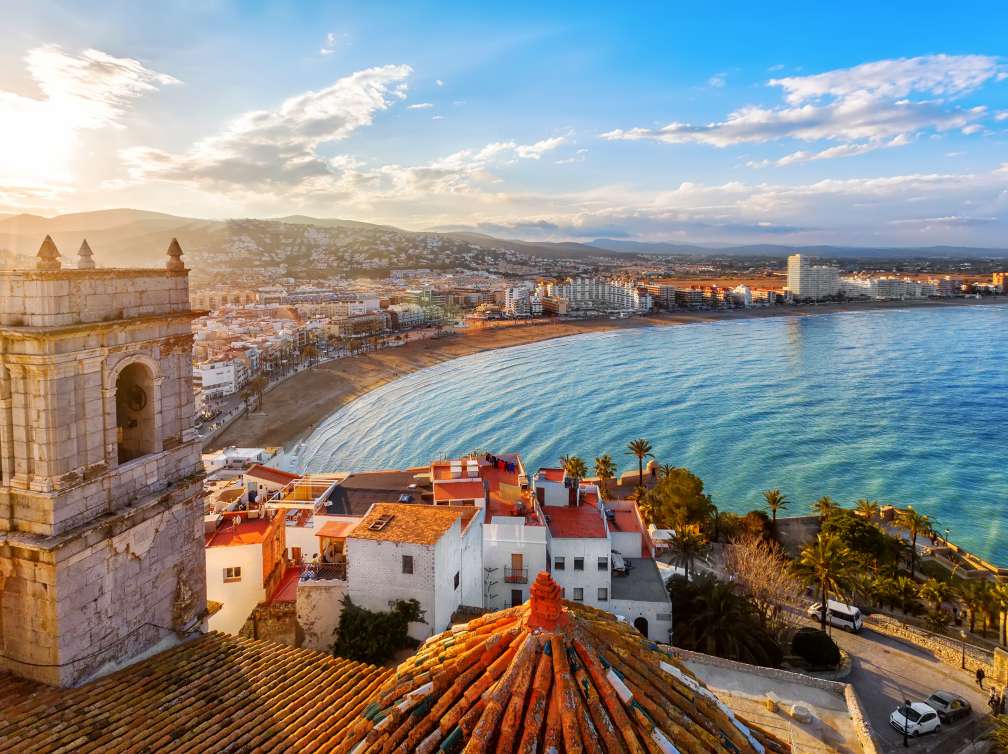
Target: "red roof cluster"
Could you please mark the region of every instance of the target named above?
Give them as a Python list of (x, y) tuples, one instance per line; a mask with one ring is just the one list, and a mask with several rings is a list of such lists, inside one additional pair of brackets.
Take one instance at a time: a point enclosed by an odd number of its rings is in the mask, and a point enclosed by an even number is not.
[(543, 509), (551, 535), (556, 538), (606, 538), (606, 528), (601, 511), (596, 506), (581, 505), (579, 506), (548, 506)]
[(301, 478), (300, 475), (288, 472), (278, 469), (260, 464), (254, 464), (245, 471), (245, 475), (264, 480), (276, 484), (285, 486), (296, 480)]

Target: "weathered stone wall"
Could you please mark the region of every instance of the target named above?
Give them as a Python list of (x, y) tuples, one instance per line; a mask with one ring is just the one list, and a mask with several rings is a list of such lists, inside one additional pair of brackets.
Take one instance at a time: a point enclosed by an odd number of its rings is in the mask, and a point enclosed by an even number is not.
[(339, 624), (343, 598), (346, 593), (346, 582), (335, 579), (322, 579), (299, 583), (297, 593), (297, 621), (303, 634), (301, 647), (322, 651), (330, 652), (335, 642)]
[(29, 270), (19, 271), (0, 271), (0, 325), (15, 327), (62, 327), (76, 324), (105, 322), (167, 313), (189, 311), (187, 272), (153, 269), (122, 269), (68, 270), (42, 272)]
[[(962, 642), (932, 633), (925, 630), (899, 621), (883, 614), (876, 614), (866, 617), (865, 624), (873, 630), (913, 644), (929, 651), (940, 661), (955, 668), (960, 668), (963, 661), (963, 647)], [(974, 671), (979, 667), (983, 668), (986, 675), (993, 677), (995, 671), (993, 653), (966, 643), (965, 650), (965, 662), (967, 669)]]
[(198, 482), (178, 487), (172, 495), (151, 499), (131, 512), (65, 536), (45, 541), (42, 546), (12, 534), (0, 548), (0, 569), (5, 575), (2, 592), (2, 668), (50, 684), (72, 686), (108, 662), (121, 662), (174, 632), (199, 626), (206, 604), (202, 541), (202, 493)]
[(207, 606), (201, 492), (202, 468), (194, 433), (191, 363), (191, 319), (185, 270), (122, 270), (0, 271), (0, 667), (51, 684), (72, 685), (111, 665), (120, 664), (166, 638), (200, 627)]

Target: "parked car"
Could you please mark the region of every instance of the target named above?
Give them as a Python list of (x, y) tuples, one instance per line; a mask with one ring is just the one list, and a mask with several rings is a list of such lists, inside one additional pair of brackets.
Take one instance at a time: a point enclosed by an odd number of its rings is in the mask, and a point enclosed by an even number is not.
[(942, 723), (951, 723), (971, 715), (971, 705), (966, 699), (954, 693), (946, 691), (934, 691), (925, 703), (936, 711)]
[[(859, 609), (855, 606), (849, 605), (833, 600), (827, 600), (827, 622), (832, 625), (855, 633), (859, 632), (863, 626), (863, 618)], [(808, 616), (817, 619), (821, 619), (822, 604), (818, 602), (810, 606), (806, 611)]]
[(905, 732), (912, 737), (928, 733), (940, 731), (941, 722), (936, 710), (922, 702), (914, 702), (909, 705), (902, 705), (891, 714), (889, 721), (891, 726), (901, 734)]

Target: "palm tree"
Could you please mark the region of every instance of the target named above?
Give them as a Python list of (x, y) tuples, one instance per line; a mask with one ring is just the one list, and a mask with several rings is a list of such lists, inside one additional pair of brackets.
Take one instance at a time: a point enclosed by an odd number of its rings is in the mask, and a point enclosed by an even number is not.
[(812, 505), (813, 511), (824, 521), (829, 518), (832, 513), (840, 507), (832, 498), (827, 495), (820, 498)]
[(896, 522), (897, 526), (907, 531), (911, 538), (911, 551), (910, 556), (911, 576), (915, 576), (917, 538), (919, 534), (927, 535), (933, 531), (929, 517), (914, 510), (912, 506), (908, 506), (906, 509), (899, 511)]
[(777, 512), (787, 507), (789, 502), (778, 488), (766, 490), (762, 493), (767, 508), (771, 514), (773, 524), (775, 525)]
[(820, 617), (822, 631), (826, 630), (827, 603), (830, 596), (841, 594), (847, 577), (850, 553), (838, 538), (820, 533), (815, 542), (810, 543), (802, 550), (796, 566), (796, 572), (806, 583), (815, 587), (818, 591), (821, 608)]
[(906, 576), (900, 576), (895, 579), (895, 591), (900, 603), (900, 609), (905, 613), (913, 612), (913, 608), (917, 601), (918, 591), (918, 583), (913, 579)]
[(963, 580), (958, 583), (957, 590), (957, 595), (960, 601), (969, 614), (969, 630), (972, 634), (975, 630), (977, 612), (981, 612), (988, 597), (987, 592), (989, 583), (985, 580), (975, 581)]
[(580, 482), (587, 474), (587, 468), (583, 460), (576, 456), (568, 456), (564, 455), (561, 459), (562, 466), (569, 477), (573, 478), (573, 493), (575, 497), (580, 486)]
[(307, 359), (310, 369), (319, 354), (317, 347), (312, 343), (308, 343), (302, 350), (303, 359)]
[(631, 441), (628, 445), (629, 453), (637, 457), (639, 464), (639, 486), (644, 487), (643, 476), (643, 462), (646, 457), (654, 457), (652, 452), (653, 448), (651, 444), (648, 440), (642, 438)]
[(676, 467), (671, 464), (662, 464), (659, 470), (660, 476), (664, 479), (670, 478)]
[(670, 547), (678, 563), (683, 567), (686, 580), (689, 581), (695, 558), (703, 554), (706, 550), (708, 542), (699, 525), (691, 524), (677, 527), (671, 540)]
[(931, 603), (935, 612), (941, 609), (942, 603), (951, 596), (952, 589), (947, 582), (942, 582), (932, 577), (919, 586), (918, 593), (919, 597), (926, 602)]
[(257, 410), (262, 411), (263, 395), (264, 391), (268, 384), (267, 378), (263, 374), (259, 374), (250, 381), (248, 387), (256, 396)]
[(607, 453), (595, 458), (594, 468), (595, 474), (599, 478), (602, 491), (603, 497), (608, 498), (608, 482), (616, 477), (616, 468), (612, 457)]
[(863, 516), (866, 520), (871, 521), (880, 514), (880, 504), (876, 501), (863, 498), (857, 501), (855, 509), (857, 513)]

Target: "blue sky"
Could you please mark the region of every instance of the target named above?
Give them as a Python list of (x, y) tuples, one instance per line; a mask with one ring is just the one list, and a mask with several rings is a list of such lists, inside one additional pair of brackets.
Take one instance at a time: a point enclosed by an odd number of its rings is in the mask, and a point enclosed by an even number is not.
[(1003, 245), (1008, 211), (1008, 11), (1003, 3), (847, 3), (831, 11), (812, 3), (736, 4), (503, 4), (489, 9), (463, 3), (170, 3), (2, 2), (7, 36), (0, 52), (0, 211), (56, 212), (127, 206), (205, 217), (286, 215), (295, 212), (389, 223), (415, 229), (461, 227), (526, 238), (583, 239), (604, 236), (707, 242)]

